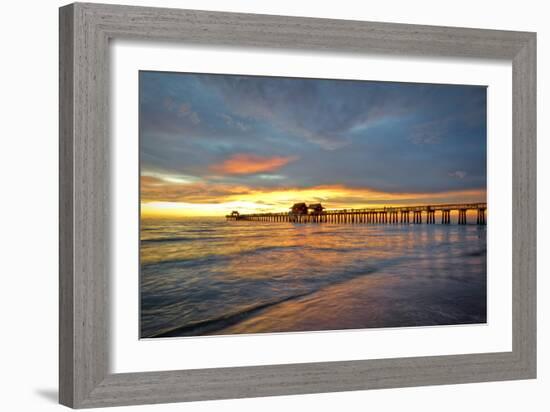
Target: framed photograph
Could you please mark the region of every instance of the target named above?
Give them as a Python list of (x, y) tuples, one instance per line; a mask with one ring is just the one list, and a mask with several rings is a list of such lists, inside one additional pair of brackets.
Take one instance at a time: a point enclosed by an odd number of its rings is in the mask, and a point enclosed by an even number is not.
[(536, 378), (536, 155), (536, 35), (532, 33), (77, 3), (60, 8), (60, 403), (79, 408)]

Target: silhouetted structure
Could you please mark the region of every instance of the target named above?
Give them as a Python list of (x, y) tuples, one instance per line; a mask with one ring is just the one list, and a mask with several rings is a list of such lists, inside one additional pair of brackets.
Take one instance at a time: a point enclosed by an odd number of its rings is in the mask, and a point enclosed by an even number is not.
[(477, 225), (486, 225), (486, 203), (471, 203), (451, 204), (387, 207), (337, 210), (337, 209), (327, 210), (319, 203), (308, 206), (304, 203), (296, 203), (290, 208), (290, 212), (280, 213), (239, 214), (237, 210), (226, 216), (226, 220), (239, 220), (273, 222), (310, 223), (335, 223), (340, 224), (344, 223), (383, 224), (410, 224), (420, 224), (424, 221), (428, 224), (436, 224), (436, 212), (440, 217), (441, 224), (451, 224), (451, 214), (456, 212), (457, 222), (460, 226), (467, 224), (467, 214), (468, 210), (477, 211)]
[(308, 208), (311, 213), (314, 214), (321, 214), (325, 208), (323, 207), (321, 203), (317, 203), (315, 204), (310, 204)]
[(307, 203), (295, 203), (291, 208), (291, 214), (298, 215), (308, 214), (308, 208), (306, 204)]

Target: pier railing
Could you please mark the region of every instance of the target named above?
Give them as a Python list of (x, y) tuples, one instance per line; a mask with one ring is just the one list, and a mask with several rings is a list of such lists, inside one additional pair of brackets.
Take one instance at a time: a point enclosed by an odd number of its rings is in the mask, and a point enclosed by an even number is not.
[(305, 213), (282, 212), (276, 213), (240, 214), (236, 211), (226, 216), (227, 220), (242, 221), (279, 222), (304, 223), (329, 223), (388, 224), (407, 223), (420, 224), (424, 222), (435, 225), (437, 216), (442, 224), (451, 224), (451, 213), (457, 213), (457, 224), (467, 224), (467, 211), (477, 212), (477, 224), (486, 225), (486, 203), (460, 203), (455, 204), (418, 205), (412, 206), (386, 207), (351, 209), (327, 209), (320, 211)]

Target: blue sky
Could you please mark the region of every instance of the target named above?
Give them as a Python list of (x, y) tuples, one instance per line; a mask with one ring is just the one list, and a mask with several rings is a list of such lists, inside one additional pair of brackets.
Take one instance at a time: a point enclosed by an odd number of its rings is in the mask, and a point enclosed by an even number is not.
[[(140, 72), (140, 146), (143, 202), (166, 202), (196, 205), (221, 204), (239, 200), (239, 193), (249, 200), (273, 192), (299, 192), (314, 188), (341, 188), (339, 196), (321, 196), (317, 199), (339, 206), (346, 205), (345, 189), (349, 189), (354, 204), (360, 201), (361, 193), (381, 193), (375, 203), (429, 200), (458, 200), (463, 193), (465, 200), (485, 200), (486, 176), (486, 87), (469, 86), (221, 75), (151, 72)], [(278, 206), (274, 203), (265, 205), (266, 209)], [(364, 203), (373, 203), (367, 197)]]

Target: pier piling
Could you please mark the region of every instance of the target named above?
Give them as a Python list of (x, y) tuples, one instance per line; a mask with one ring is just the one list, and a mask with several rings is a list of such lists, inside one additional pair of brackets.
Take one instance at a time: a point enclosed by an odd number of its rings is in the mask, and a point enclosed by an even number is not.
[(467, 211), (477, 211), (476, 225), (486, 225), (486, 217), (487, 203), (472, 203), (392, 207), (355, 209), (325, 209), (320, 203), (308, 206), (304, 203), (294, 204), (290, 212), (251, 214), (242, 214), (237, 211), (232, 211), (225, 219), (229, 221), (250, 221), (276, 223), (310, 223), (323, 224), (327, 223), (342, 224), (411, 224), (410, 217), (412, 212), (412, 224), (423, 224), (423, 216), (425, 212), (427, 224), (436, 224), (436, 213), (441, 214), (441, 224), (451, 225), (451, 213), (455, 210), (458, 214), (457, 224), (462, 225), (467, 225)]

